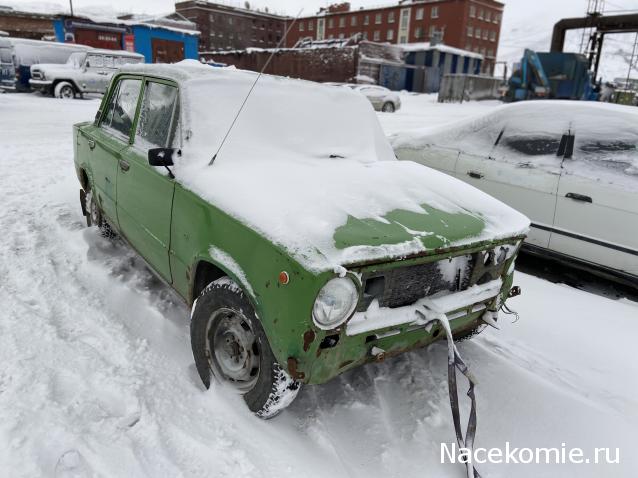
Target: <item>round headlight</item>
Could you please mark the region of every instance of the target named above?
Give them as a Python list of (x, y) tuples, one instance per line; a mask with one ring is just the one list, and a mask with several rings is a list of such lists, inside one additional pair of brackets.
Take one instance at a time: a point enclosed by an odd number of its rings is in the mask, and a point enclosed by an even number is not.
[(358, 300), (358, 289), (350, 278), (335, 278), (327, 282), (320, 291), (315, 301), (313, 309), (313, 318), (316, 325), (320, 328), (326, 330), (333, 329), (340, 325), (350, 317), (354, 311)]

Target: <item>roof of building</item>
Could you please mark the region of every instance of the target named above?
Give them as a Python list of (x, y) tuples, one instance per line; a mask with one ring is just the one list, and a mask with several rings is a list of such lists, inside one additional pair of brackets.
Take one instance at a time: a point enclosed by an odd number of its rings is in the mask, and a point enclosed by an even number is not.
[(471, 58), (484, 59), (483, 55), (471, 51), (449, 46), (444, 44), (437, 44), (433, 45), (428, 42), (423, 42), (419, 43), (410, 43), (398, 45), (401, 48), (406, 52), (415, 52), (436, 50), (441, 52), (448, 53)]
[(138, 15), (130, 15), (131, 19), (106, 16), (86, 14), (74, 15), (75, 16), (65, 15), (61, 15), (65, 18), (83, 20), (87, 20), (96, 24), (105, 24), (127, 26), (141, 26), (151, 28), (163, 29), (189, 35), (200, 35), (199, 31), (191, 27), (193, 23), (187, 20), (188, 24), (188, 28), (183, 20), (173, 20), (169, 18), (170, 14), (156, 16)]

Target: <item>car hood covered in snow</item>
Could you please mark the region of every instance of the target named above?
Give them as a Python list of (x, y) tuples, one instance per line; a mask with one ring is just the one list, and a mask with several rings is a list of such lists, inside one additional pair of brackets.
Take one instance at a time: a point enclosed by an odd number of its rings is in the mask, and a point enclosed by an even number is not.
[(176, 160), (175, 175), (181, 184), (283, 248), (309, 270), (322, 271), (366, 261), (390, 259), (428, 252), (441, 247), (457, 246), (524, 234), (529, 226), (527, 218), (507, 206), (464, 183), (420, 165), (397, 160), (368, 101), (362, 96), (349, 90), (304, 81), (265, 76), (260, 79), (213, 164), (209, 165), (256, 78), (254, 73), (183, 62), (177, 66), (139, 65), (126, 70), (172, 77), (181, 84), (181, 154)]

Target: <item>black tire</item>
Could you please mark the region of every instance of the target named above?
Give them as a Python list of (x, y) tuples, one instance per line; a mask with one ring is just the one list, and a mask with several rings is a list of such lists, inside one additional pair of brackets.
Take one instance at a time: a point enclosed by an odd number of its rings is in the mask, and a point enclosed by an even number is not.
[[(260, 418), (266, 419), (274, 417), (292, 402), (300, 389), (300, 383), (293, 379), (277, 362), (269, 345), (268, 340), (254, 309), (239, 286), (227, 276), (210, 283), (197, 299), (193, 309), (191, 324), (191, 344), (197, 371), (205, 387), (209, 388), (211, 384), (211, 377), (234, 386), (242, 395), (249, 409)], [(238, 338), (230, 329), (234, 322), (239, 322), (247, 337)], [(229, 359), (242, 365), (227, 374)], [(225, 343), (218, 340), (220, 336), (225, 337)], [(239, 330), (238, 336), (245, 335)]]
[(392, 102), (387, 102), (383, 104), (382, 108), (382, 112), (389, 113), (394, 113), (396, 108)]
[(73, 84), (67, 81), (62, 81), (57, 83), (53, 89), (54, 95), (57, 98), (67, 99), (71, 99), (75, 98), (77, 93), (76, 89)]
[(102, 236), (103, 237), (111, 239), (117, 236), (116, 234), (109, 224), (104, 218), (101, 210), (90, 188), (88, 191), (81, 191), (81, 197), (82, 209), (86, 219), (87, 227), (98, 227)]

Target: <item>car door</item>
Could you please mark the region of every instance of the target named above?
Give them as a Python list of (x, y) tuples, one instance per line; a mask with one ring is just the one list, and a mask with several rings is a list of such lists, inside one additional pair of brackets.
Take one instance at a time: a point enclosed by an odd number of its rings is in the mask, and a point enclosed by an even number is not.
[(119, 228), (116, 205), (117, 173), (123, 151), (129, 146), (131, 129), (142, 85), (142, 79), (121, 77), (111, 90), (105, 111), (96, 127), (86, 129), (87, 141), (89, 149), (92, 178), (98, 203), (111, 224)]
[(104, 66), (104, 59), (103, 55), (97, 54), (88, 54), (81, 74), (79, 83), (84, 92), (104, 92), (105, 90), (102, 86), (105, 77)]
[(171, 146), (175, 134), (178, 115), (178, 89), (173, 83), (157, 80), (146, 80), (140, 104), (133, 144), (123, 152), (117, 179), (117, 208), (119, 224), (123, 234), (128, 241), (166, 281), (172, 282), (169, 260), (171, 214), (175, 184), (166, 169), (150, 166), (148, 160), (148, 150), (154, 148), (167, 148)]
[(527, 239), (528, 244), (545, 248), (549, 247), (555, 209), (560, 172), (561, 159), (557, 155), (562, 135), (550, 136), (510, 136), (505, 132), (500, 135), (495, 148), (488, 154), (474, 154), (466, 150), (462, 151), (457, 162), (457, 177), (480, 189), (529, 217), (533, 224)]
[(105, 55), (103, 58), (103, 69), (100, 71), (98, 71), (98, 78), (96, 81), (96, 92), (103, 92), (107, 90), (110, 81), (112, 77), (116, 70), (115, 61), (114, 57), (110, 55)]
[(576, 146), (573, 159), (564, 161), (557, 201), (555, 228), (549, 245), (552, 250), (601, 266), (638, 276), (638, 153), (636, 144), (613, 141), (605, 142), (589, 140), (586, 134), (582, 138), (576, 133)]

